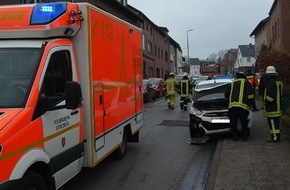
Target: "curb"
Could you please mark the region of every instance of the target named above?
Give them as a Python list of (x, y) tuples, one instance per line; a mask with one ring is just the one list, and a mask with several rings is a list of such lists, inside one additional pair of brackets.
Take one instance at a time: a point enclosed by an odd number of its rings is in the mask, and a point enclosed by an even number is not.
[(221, 151), (223, 144), (223, 142), (225, 141), (221, 140), (217, 143), (216, 147), (213, 158), (212, 157), (212, 162), (210, 166), (209, 172), (205, 183), (205, 186), (204, 190), (213, 190), (214, 188), (216, 176), (217, 168), (218, 168), (218, 164), (220, 159)]

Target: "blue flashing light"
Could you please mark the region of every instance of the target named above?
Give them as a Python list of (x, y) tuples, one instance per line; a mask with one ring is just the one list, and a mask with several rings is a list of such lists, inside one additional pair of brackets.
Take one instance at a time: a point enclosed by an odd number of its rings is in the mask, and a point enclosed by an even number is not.
[(51, 22), (66, 12), (67, 8), (67, 3), (65, 2), (57, 2), (55, 3), (39, 4), (33, 7), (33, 9), (30, 24), (33, 25), (38, 25), (47, 24)]

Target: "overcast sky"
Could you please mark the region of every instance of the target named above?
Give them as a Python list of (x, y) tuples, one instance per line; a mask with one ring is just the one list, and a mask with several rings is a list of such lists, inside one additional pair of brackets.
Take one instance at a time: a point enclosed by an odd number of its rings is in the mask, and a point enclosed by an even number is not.
[(168, 28), (170, 37), (174, 39), (181, 47), (184, 56), (187, 56), (187, 30), (193, 29), (193, 31), (188, 32), (189, 50), (190, 50), (189, 54), (191, 58), (207, 59), (211, 53), (217, 54), (220, 50), (224, 50), (234, 48), (238, 48), (238, 45), (245, 45), (250, 43), (254, 44), (254, 39), (249, 37), (251, 33), (258, 24), (261, 21), (267, 17), (274, 0), (127, 0), (128, 4), (143, 12), (148, 18), (158, 26), (163, 26)]

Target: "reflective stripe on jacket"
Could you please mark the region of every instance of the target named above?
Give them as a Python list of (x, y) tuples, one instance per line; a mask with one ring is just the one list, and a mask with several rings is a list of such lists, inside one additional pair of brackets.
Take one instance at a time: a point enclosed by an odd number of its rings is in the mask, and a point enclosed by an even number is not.
[(229, 108), (235, 107), (239, 107), (249, 111), (251, 105), (254, 100), (254, 90), (252, 86), (248, 80), (241, 78), (233, 81), (231, 84), (229, 92), (226, 92), (225, 96), (227, 100), (228, 98), (229, 100)]
[(282, 115), (282, 111), (281, 104), (282, 99), (283, 85), (281, 81), (276, 81), (276, 78), (270, 78), (267, 83), (264, 93), (264, 100), (265, 104), (263, 114), (267, 117), (279, 117)]
[(182, 79), (180, 82), (180, 96), (183, 97), (189, 97), (190, 93), (190, 81), (186, 79)]

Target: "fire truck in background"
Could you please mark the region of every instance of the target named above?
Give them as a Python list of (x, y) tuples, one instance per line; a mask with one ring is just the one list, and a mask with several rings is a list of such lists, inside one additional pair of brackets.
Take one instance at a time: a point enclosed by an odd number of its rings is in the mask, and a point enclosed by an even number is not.
[(201, 75), (203, 75), (212, 76), (221, 74), (221, 68), (220, 64), (214, 63), (202, 63), (201, 70)]
[(117, 158), (122, 158), (126, 150), (127, 142), (139, 142), (139, 131), (143, 125), (142, 66), (142, 33), (140, 29), (117, 18), (87, 3), (56, 2), (56, 3), (7, 6), (0, 6), (0, 113), (0, 189), (31, 189), (42, 190), (58, 189), (69, 180), (81, 171), (82, 167), (94, 167), (111, 153)]

